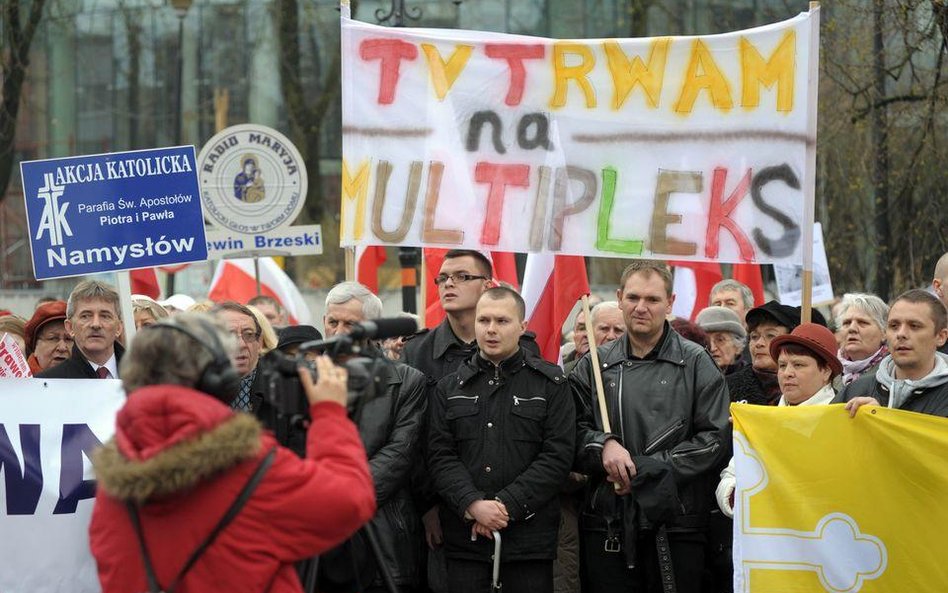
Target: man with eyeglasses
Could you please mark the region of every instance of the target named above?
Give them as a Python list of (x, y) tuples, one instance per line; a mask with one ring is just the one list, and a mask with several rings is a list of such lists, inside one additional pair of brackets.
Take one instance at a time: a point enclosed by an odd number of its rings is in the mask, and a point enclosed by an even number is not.
[(233, 301), (225, 301), (215, 305), (210, 312), (220, 320), (237, 339), (237, 352), (233, 361), (235, 369), (242, 378), (238, 394), (231, 404), (234, 409), (258, 414), (264, 401), (264, 387), (257, 382), (257, 367), (262, 346), (261, 337), (262, 330), (252, 312), (245, 306)]
[(408, 341), (404, 348), (404, 362), (422, 371), (427, 377), (430, 384), (434, 384), (443, 377), (454, 372), (464, 360), (468, 359), (476, 349), (474, 327), (475, 310), (478, 299), (492, 284), (492, 264), (482, 253), (472, 250), (451, 250), (446, 253), (439, 273), (434, 279), (446, 318), (434, 329)]

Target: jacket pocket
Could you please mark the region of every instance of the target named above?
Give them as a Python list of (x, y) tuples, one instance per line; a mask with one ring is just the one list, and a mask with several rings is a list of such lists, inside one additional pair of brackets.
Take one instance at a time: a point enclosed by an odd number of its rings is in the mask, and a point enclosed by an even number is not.
[(518, 441), (541, 442), (543, 438), (543, 427), (547, 412), (547, 399), (540, 396), (527, 396), (523, 397), (513, 396), (513, 405), (511, 409), (511, 425), (512, 429), (511, 438)]
[(445, 417), (452, 429), (452, 433), (460, 440), (480, 438), (480, 428), (478, 420), (479, 410), (478, 402), (480, 396), (454, 395), (446, 398), (447, 404)]
[(685, 419), (681, 418), (676, 419), (650, 434), (649, 438), (643, 451), (643, 455), (649, 455), (660, 450), (669, 448), (670, 445), (678, 442), (678, 436), (685, 427)]

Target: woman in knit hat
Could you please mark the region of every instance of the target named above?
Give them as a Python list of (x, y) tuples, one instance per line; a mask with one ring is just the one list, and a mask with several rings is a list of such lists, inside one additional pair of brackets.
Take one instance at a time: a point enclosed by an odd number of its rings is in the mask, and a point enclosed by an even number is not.
[(709, 351), (718, 367), (726, 376), (742, 368), (740, 357), (746, 343), (746, 331), (736, 313), (730, 309), (720, 306), (712, 306), (704, 309), (699, 313), (696, 319), (697, 324), (707, 333), (709, 342)]

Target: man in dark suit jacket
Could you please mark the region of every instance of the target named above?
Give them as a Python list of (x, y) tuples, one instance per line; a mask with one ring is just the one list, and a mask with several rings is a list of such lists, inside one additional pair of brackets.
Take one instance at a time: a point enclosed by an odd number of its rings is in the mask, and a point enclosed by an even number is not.
[(69, 359), (36, 375), (37, 378), (119, 378), (118, 365), (124, 351), (121, 345), (116, 342), (123, 331), (118, 293), (109, 285), (95, 280), (88, 280), (79, 283), (69, 296), (66, 313), (65, 329), (74, 339), (72, 354)]

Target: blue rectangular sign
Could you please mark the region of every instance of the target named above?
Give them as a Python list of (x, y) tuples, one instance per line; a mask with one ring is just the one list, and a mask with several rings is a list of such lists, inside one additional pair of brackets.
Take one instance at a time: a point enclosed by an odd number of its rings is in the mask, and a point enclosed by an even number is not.
[(178, 147), (21, 162), (21, 170), (35, 277), (39, 280), (207, 260), (204, 219), (193, 146)]

